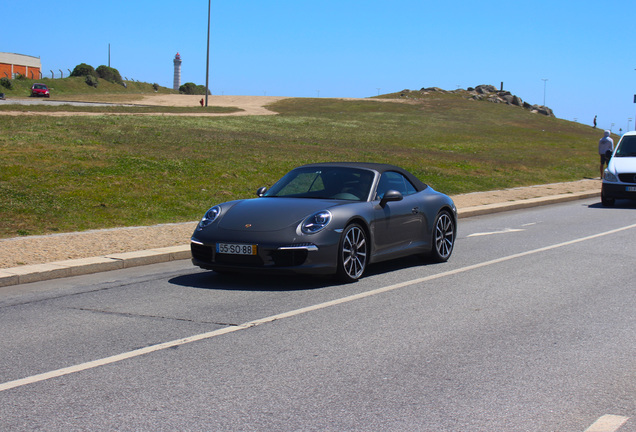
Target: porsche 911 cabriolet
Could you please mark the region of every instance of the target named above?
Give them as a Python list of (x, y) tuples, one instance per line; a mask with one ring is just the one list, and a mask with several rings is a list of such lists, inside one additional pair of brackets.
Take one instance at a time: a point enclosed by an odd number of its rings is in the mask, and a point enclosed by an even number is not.
[(416, 254), (435, 262), (447, 262), (453, 251), (457, 229), (457, 210), (451, 198), (432, 189), (406, 170), (393, 165), (369, 163), (343, 163), (310, 164), (293, 169), (270, 188), (261, 187), (257, 192), (258, 198), (231, 201), (213, 206), (203, 216), (191, 238), (192, 261), (196, 266), (219, 272), (244, 272), (249, 271), (282, 272), (337, 275), (343, 282), (353, 282), (360, 278), (369, 264)]

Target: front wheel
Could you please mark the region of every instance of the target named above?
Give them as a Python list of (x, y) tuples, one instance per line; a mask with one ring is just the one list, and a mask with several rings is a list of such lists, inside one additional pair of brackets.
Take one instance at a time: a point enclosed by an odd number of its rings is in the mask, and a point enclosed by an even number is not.
[(601, 196), (601, 202), (603, 206), (608, 207), (613, 207), (615, 204), (615, 199), (613, 198), (607, 197), (602, 191)]
[(455, 221), (451, 215), (446, 211), (442, 211), (437, 215), (432, 236), (433, 248), (432, 246), (431, 259), (435, 262), (446, 262), (450, 257), (452, 253), (454, 245), (456, 233)]
[(353, 282), (359, 279), (365, 271), (368, 261), (368, 254), (369, 248), (365, 231), (359, 224), (350, 224), (344, 231), (340, 243), (338, 251), (338, 275), (339, 279), (345, 282)]

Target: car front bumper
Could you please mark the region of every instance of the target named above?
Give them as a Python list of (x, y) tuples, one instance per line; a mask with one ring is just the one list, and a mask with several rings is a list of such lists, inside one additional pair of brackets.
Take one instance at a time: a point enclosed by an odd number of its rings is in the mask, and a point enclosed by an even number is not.
[[(321, 240), (319, 244), (312, 242), (281, 243), (262, 239), (255, 241), (247, 238), (219, 239), (215, 241), (198, 238), (195, 233), (191, 240), (192, 261), (194, 265), (205, 269), (232, 272), (257, 272), (319, 274), (334, 274), (337, 270), (337, 254), (340, 237), (339, 233), (323, 233), (315, 240)], [(219, 253), (216, 247), (217, 242), (228, 243), (257, 244), (257, 255), (239, 255)]]
[(624, 199), (636, 199), (636, 184), (618, 183), (610, 183), (602, 182), (602, 193), (603, 197), (607, 198)]

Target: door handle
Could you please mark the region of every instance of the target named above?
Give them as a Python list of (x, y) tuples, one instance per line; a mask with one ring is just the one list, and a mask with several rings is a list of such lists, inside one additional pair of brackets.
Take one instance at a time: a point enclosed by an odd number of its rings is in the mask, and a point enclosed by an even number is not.
[(412, 209), (412, 213), (414, 214), (418, 214), (419, 212), (419, 207), (415, 207)]

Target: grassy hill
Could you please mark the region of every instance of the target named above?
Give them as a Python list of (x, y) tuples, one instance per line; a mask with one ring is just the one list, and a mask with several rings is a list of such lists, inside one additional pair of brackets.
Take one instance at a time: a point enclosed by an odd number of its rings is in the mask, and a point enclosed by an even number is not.
[(171, 89), (159, 86), (156, 92), (152, 84), (133, 81), (124, 81), (127, 87), (109, 82), (103, 79), (99, 79), (97, 88), (87, 85), (84, 77), (73, 77), (52, 79), (44, 77), (44, 78), (37, 80), (23, 78), (10, 80), (13, 88), (9, 89), (0, 85), (0, 93), (4, 93), (8, 97), (29, 97), (32, 84), (36, 82), (46, 84), (51, 90), (51, 97), (54, 99), (68, 99), (69, 97), (107, 95), (124, 95), (128, 94), (132, 95), (153, 93), (157, 92), (166, 94), (179, 93)]
[[(40, 115), (0, 116), (0, 237), (197, 220), (207, 208), (220, 201), (254, 196), (258, 186), (269, 186), (288, 170), (303, 163), (344, 160), (394, 163), (410, 170), (437, 190), (451, 194), (571, 180), (598, 176), (598, 159), (596, 149), (600, 131), (580, 124), (532, 113), (518, 107), (473, 100), (451, 93), (436, 93), (404, 103), (376, 99), (354, 100), (295, 98), (282, 100), (268, 107), (281, 114), (274, 116), (205, 117), (113, 115), (52, 117)], [(52, 87), (63, 88), (57, 82)]]

